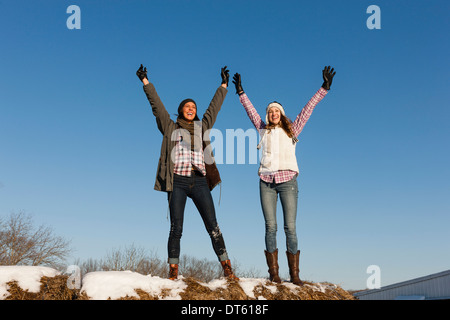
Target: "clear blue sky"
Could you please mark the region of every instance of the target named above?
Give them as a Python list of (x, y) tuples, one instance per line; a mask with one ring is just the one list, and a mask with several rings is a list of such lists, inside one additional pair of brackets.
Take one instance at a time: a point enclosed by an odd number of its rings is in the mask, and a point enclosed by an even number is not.
[[(365, 289), (368, 265), (378, 265), (381, 270), (381, 286), (445, 270), (450, 268), (450, 171), (449, 46), (448, 1), (360, 1), (95, 1), (76, 0), (72, 1), (0, 1), (0, 131), (0, 216), (22, 210), (33, 215), (35, 222), (52, 225), (56, 233), (70, 239), (75, 250), (73, 259), (102, 258), (111, 249), (134, 244), (152, 250), (165, 260), (168, 229), (166, 194), (152, 190), (162, 139), (135, 71), (141, 63), (148, 67), (150, 78), (170, 113), (175, 113), (180, 101), (188, 97), (195, 99), (200, 113), (204, 112), (220, 81), (220, 67), (227, 65), (231, 74), (241, 72), (243, 88), (261, 114), (272, 100), (280, 101), (292, 120), (322, 83), (321, 71), (324, 65), (332, 65), (337, 72), (330, 92), (316, 108), (300, 137), (296, 152), (300, 167), (298, 227), (301, 277), (313, 281), (329, 281), (350, 289)], [(259, 202), (257, 164), (219, 164), (223, 184), (213, 191), (219, 223), (231, 258), (245, 268), (254, 268), (266, 274), (264, 252), (264, 223)], [(216, 261), (209, 238), (192, 203), (188, 201), (181, 253)], [(230, 80), (230, 89), (214, 127), (219, 130), (252, 128)], [(81, 30), (68, 30), (66, 8), (73, 3), (81, 8)], [(368, 30), (366, 8), (374, 3), (381, 8), (381, 30)], [(280, 209), (278, 239), (282, 275), (287, 275), (282, 214)]]

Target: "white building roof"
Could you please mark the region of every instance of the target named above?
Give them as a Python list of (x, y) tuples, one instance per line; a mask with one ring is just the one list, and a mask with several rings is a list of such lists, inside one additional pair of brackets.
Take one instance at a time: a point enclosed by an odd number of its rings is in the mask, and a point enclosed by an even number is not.
[(379, 289), (374, 289), (365, 291), (361, 291), (354, 294), (359, 300), (427, 300), (450, 299), (450, 270), (445, 271), (414, 279), (386, 286)]

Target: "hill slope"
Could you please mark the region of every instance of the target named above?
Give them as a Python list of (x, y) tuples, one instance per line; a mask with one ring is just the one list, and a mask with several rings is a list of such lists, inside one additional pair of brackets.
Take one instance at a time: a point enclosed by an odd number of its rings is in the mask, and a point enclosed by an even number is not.
[(144, 275), (129, 271), (104, 271), (87, 273), (81, 280), (81, 284), (75, 286), (69, 281), (69, 276), (48, 267), (0, 266), (0, 300), (116, 300), (120, 299), (139, 300), (354, 300), (353, 296), (338, 286), (328, 283), (319, 283), (305, 282), (305, 286), (299, 287), (287, 282), (276, 284), (262, 278), (242, 278), (238, 281), (232, 281), (222, 278), (205, 283), (192, 278), (181, 277), (175, 281), (149, 275)]

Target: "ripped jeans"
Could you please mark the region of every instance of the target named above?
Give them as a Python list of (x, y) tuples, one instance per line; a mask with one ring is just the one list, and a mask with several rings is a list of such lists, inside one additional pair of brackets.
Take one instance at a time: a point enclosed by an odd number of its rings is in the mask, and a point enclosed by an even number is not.
[(296, 254), (298, 249), (298, 243), (296, 229), (297, 206), (298, 198), (298, 188), (297, 179), (294, 178), (286, 182), (277, 184), (275, 182), (267, 183), (260, 179), (260, 199), (265, 222), (265, 236), (266, 250), (271, 253), (277, 249), (277, 241), (276, 237), (277, 229), (277, 223), (276, 212), (278, 195), (279, 195), (283, 211), (284, 223), (284, 229), (286, 237), (286, 250), (293, 254)]
[(204, 223), (206, 229), (211, 239), (214, 251), (220, 261), (224, 261), (228, 259), (227, 253), (223, 237), (218, 225), (216, 218), (214, 203), (205, 177), (195, 170), (190, 177), (174, 174), (173, 187), (173, 191), (168, 193), (168, 197), (170, 213), (170, 220), (171, 224), (168, 243), (168, 262), (171, 264), (179, 264), (180, 244), (183, 228), (184, 214), (187, 197), (191, 198), (199, 212)]

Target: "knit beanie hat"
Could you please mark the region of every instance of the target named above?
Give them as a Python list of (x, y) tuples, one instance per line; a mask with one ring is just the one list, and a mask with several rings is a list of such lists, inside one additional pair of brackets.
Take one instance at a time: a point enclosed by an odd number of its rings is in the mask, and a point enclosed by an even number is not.
[[(188, 98), (188, 99), (183, 100), (180, 104), (178, 108), (178, 115), (179, 117), (183, 117), (182, 110), (185, 104), (189, 102), (190, 102), (194, 103), (197, 108), (196, 102), (192, 99)], [(195, 115), (194, 121), (199, 121), (199, 119), (196, 111), (196, 117)]]
[(269, 113), (270, 108), (274, 107), (278, 108), (283, 116), (285, 116), (285, 112), (284, 109), (281, 104), (275, 101), (274, 101), (267, 106), (266, 111), (266, 116), (265, 120), (267, 125), (269, 122), (268, 115), (268, 111)]

